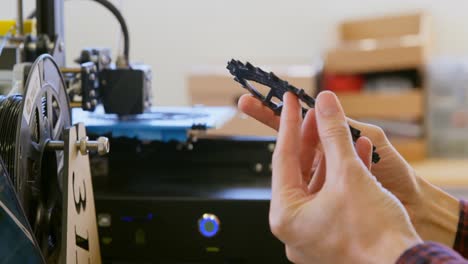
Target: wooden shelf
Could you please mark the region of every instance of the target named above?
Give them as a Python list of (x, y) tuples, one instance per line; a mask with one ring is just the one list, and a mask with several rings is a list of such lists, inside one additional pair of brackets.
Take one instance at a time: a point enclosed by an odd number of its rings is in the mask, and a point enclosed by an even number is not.
[[(391, 47), (376, 43), (376, 47), (371, 49), (366, 49), (362, 47), (358, 47), (354, 48), (354, 46), (365, 46), (367, 42), (356, 43), (353, 45), (344, 46), (330, 50), (327, 54), (325, 68), (325, 72), (352, 73), (373, 72), (380, 71), (419, 68), (426, 63), (427, 52), (422, 44), (418, 44), (416, 36), (409, 36), (408, 35), (409, 42), (414, 42), (407, 45), (391, 46)], [(412, 37), (416, 40), (411, 41), (411, 37)]]
[(346, 113), (346, 115), (352, 118), (370, 118), (393, 119), (419, 119), (423, 117), (424, 102), (422, 90), (411, 91), (395, 93), (376, 92), (374, 93), (369, 92), (357, 93), (341, 93), (337, 94)]
[(325, 60), (324, 69), (327, 72), (344, 73), (357, 73), (383, 71), (413, 68), (419, 68), (425, 64), (432, 45), (432, 39), (431, 20), (429, 15), (420, 12), (409, 14), (404, 14), (370, 18), (364, 18), (352, 21), (346, 21), (340, 24), (339, 33), (339, 42), (337, 47), (331, 49), (327, 52)]
[(407, 161), (411, 162), (415, 162), (425, 160), (427, 157), (427, 143), (425, 139), (390, 139), (391, 143), (396, 149)]

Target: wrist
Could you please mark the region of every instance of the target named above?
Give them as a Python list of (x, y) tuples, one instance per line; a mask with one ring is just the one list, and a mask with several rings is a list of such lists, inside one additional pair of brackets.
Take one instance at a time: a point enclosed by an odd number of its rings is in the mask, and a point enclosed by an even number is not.
[(357, 258), (358, 261), (355, 263), (383, 263), (392, 264), (396, 263), (399, 258), (403, 255), (405, 251), (419, 244), (423, 243), (422, 239), (417, 235), (413, 228), (402, 233), (400, 230), (388, 230), (383, 234), (379, 237), (378, 241), (365, 250), (361, 249), (355, 251), (364, 253)]
[(421, 205), (412, 220), (416, 228), (416, 230), (423, 240), (438, 242), (449, 247), (453, 247), (458, 226), (460, 205), (459, 200), (423, 179), (418, 176), (418, 181), (420, 188)]

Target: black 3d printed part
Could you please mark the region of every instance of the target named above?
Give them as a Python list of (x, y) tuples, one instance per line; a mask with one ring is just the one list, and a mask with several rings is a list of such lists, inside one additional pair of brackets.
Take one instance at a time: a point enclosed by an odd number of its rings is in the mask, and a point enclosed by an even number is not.
[[(255, 97), (272, 110), (273, 110), (276, 115), (280, 115), (282, 110), (283, 104), (282, 100), (285, 93), (290, 92), (296, 95), (308, 107), (303, 107), (302, 111), (304, 116), (310, 108), (315, 108), (315, 99), (312, 97), (306, 94), (304, 90), (295, 87), (291, 85), (286, 81), (279, 78), (272, 72), (268, 73), (257, 67), (256, 67), (249, 63), (243, 64), (242, 62), (234, 60), (234, 59), (228, 62), (227, 68), (234, 77), (234, 80), (241, 84), (246, 89)], [(259, 92), (249, 81), (255, 82), (261, 84), (270, 88), (270, 90), (266, 96)], [(351, 126), (350, 127), (350, 131), (354, 142), (361, 136), (361, 131)], [(375, 146), (373, 146), (372, 162), (376, 163), (380, 161), (380, 156), (375, 151)], [(276, 102), (271, 100), (275, 98)]]

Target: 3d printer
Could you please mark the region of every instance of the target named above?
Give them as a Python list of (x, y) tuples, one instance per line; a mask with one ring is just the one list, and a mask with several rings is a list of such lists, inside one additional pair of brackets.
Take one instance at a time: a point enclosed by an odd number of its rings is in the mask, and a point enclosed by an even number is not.
[[(4, 169), (0, 165), (0, 174), (6, 187), (11, 186), (9, 193), (1, 193), (14, 200), (12, 204), (24, 211), (24, 217), (16, 216), (28, 232), (23, 232), (31, 243), (24, 256), (36, 257), (33, 262), (57, 262), (76, 263), (88, 260), (93, 263), (112, 263), (287, 263), (282, 244), (273, 237), (268, 228), (268, 214), (270, 190), (271, 155), (275, 142), (274, 138), (211, 137), (204, 135), (204, 131), (216, 127), (233, 115), (232, 109), (225, 107), (151, 107), (151, 69), (145, 65), (132, 65), (128, 57), (129, 45), (129, 34), (122, 15), (108, 0), (92, 0), (104, 6), (114, 14), (121, 25), (125, 42), (124, 53), (113, 63), (108, 49), (84, 49), (77, 60), (78, 67), (65, 67), (63, 32), (63, 0), (37, 0), (36, 10), (31, 16), (37, 18), (37, 34), (26, 34), (22, 28), (22, 1), (18, 0), (19, 9), (17, 35), (9, 30), (2, 39), (0, 47), (0, 59), (4, 96), (0, 96), (0, 155), (5, 164)], [(99, 232), (68, 229), (71, 218), (91, 226)], [(86, 137), (107, 137), (113, 150), (107, 155), (103, 156), (87, 152), (92, 149), (105, 153), (109, 143), (103, 138), (95, 142)], [(77, 213), (83, 213), (85, 206), (90, 214), (83, 218), (77, 218)], [(76, 251), (67, 251), (71, 244)], [(76, 122), (87, 125), (70, 126)], [(96, 217), (92, 200), (94, 194)], [(7, 210), (1, 212), (10, 216)]]

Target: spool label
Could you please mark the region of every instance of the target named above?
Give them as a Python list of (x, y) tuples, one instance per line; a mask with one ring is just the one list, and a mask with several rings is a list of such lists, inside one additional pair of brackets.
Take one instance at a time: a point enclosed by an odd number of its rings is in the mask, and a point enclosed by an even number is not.
[(37, 96), (41, 89), (42, 85), (40, 75), (39, 67), (36, 67), (29, 77), (28, 89), (26, 92), (27, 96), (25, 96), (26, 99), (24, 107), (23, 116), (26, 121), (27, 125), (29, 125), (31, 118), (31, 116), (35, 108), (34, 106), (36, 102), (33, 101)]

